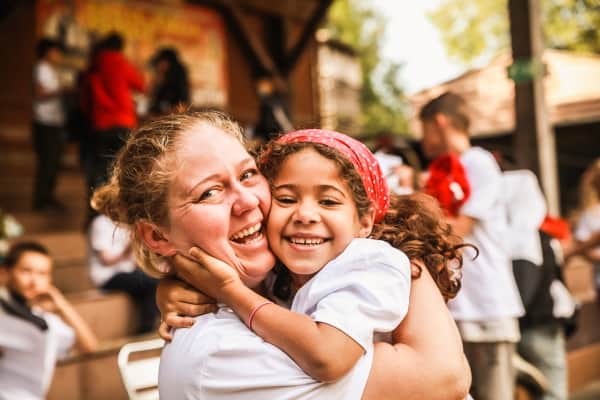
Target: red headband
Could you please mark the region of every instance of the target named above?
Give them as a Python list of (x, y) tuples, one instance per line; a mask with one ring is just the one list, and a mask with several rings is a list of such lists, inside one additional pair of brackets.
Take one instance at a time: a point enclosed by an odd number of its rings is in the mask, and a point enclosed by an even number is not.
[(282, 144), (288, 144), (305, 142), (322, 144), (336, 150), (351, 162), (360, 176), (364, 187), (368, 196), (375, 208), (375, 215), (374, 222), (377, 223), (381, 221), (386, 213), (390, 204), (389, 189), (386, 181), (379, 164), (374, 156), (371, 152), (364, 144), (349, 136), (333, 131), (317, 129), (308, 129), (287, 133), (276, 139), (276, 142)]

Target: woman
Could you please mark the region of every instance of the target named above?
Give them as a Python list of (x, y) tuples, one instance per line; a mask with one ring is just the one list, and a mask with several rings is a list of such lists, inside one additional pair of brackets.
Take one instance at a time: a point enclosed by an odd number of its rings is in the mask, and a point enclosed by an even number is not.
[[(172, 258), (183, 276), (193, 283), (193, 265), (185, 267), (189, 248), (196, 245), (215, 257), (234, 265), (247, 286), (258, 287), (275, 263), (262, 232), (262, 223), (270, 205), (270, 195), (266, 180), (258, 173), (254, 162), (242, 146), (239, 127), (218, 113), (201, 113), (165, 117), (151, 123), (133, 134), (117, 161), (110, 184), (99, 190), (94, 197), (94, 206), (114, 219), (133, 227), (139, 263), (147, 269), (156, 271), (155, 266), (163, 262), (162, 257)], [(402, 399), (456, 399), (465, 397), (470, 383), (470, 376), (456, 329), (437, 288), (426, 272), (412, 284), (411, 305), (403, 326), (395, 330), (393, 336), (395, 345), (377, 343), (372, 367), (363, 399)], [(415, 315), (429, 315), (427, 320), (415, 320)], [(227, 141), (224, 137), (237, 139)]]

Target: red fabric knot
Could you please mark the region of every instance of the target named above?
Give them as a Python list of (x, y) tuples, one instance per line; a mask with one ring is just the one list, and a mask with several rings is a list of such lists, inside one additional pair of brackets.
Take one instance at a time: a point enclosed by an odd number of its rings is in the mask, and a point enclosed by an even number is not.
[(361, 142), (347, 135), (334, 131), (318, 129), (306, 129), (287, 133), (276, 139), (277, 143), (285, 144), (300, 143), (316, 143), (324, 145), (336, 150), (352, 163), (361, 178), (365, 190), (375, 209), (375, 215), (374, 222), (377, 223), (381, 221), (389, 208), (390, 203), (389, 190), (387, 183), (378, 162), (370, 150)]
[(429, 177), (425, 185), (424, 191), (437, 199), (441, 207), (448, 215), (457, 216), (461, 206), (466, 202), (470, 194), (470, 186), (463, 166), (458, 156), (453, 154), (448, 153), (440, 156), (432, 161), (428, 169), (429, 173)]

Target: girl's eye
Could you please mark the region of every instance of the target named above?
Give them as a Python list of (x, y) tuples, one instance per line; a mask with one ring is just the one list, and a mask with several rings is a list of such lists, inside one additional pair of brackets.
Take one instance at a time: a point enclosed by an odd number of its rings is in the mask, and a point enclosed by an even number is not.
[(253, 168), (254, 169), (251, 169), (244, 171), (240, 177), (240, 181), (244, 181), (253, 177), (257, 175), (258, 174), (258, 170)]
[(340, 203), (339, 201), (331, 199), (322, 199), (324, 200), (320, 200), (320, 204), (326, 206), (332, 206), (339, 205)]
[(297, 201), (292, 197), (286, 196), (278, 196), (280, 197), (275, 197), (275, 199), (278, 203), (283, 204), (293, 204)]

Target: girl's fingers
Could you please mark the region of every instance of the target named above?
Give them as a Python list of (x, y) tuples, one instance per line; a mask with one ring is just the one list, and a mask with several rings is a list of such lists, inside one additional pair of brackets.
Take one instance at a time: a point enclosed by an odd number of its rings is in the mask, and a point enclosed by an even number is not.
[(194, 317), (188, 316), (183, 316), (171, 313), (164, 317), (163, 322), (171, 328), (188, 328), (194, 325), (195, 321)]
[(168, 324), (164, 321), (161, 321), (161, 322), (158, 328), (158, 333), (161, 338), (167, 342), (169, 342), (172, 340), (172, 336), (170, 333), (170, 328)]

